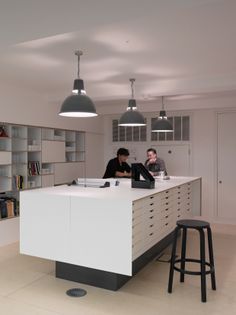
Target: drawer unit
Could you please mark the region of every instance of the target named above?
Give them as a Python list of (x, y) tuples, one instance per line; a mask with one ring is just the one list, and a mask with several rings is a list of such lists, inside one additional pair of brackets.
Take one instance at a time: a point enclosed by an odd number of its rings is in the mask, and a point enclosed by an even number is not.
[(133, 203), (133, 214), (132, 229), (133, 233), (132, 240), (132, 256), (134, 260), (153, 246), (164, 237), (173, 231), (176, 225), (177, 220), (189, 218), (191, 215), (191, 209), (192, 205), (191, 200), (191, 183), (187, 183), (167, 190), (135, 201)]

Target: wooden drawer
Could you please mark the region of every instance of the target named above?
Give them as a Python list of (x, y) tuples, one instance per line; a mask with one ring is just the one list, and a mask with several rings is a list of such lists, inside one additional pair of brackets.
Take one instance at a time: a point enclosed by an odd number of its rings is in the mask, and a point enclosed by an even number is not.
[(140, 240), (136, 241), (136, 242), (132, 244), (132, 252), (135, 253), (143, 249), (143, 241), (141, 240)]
[(144, 199), (140, 199), (140, 200), (133, 201), (132, 206), (132, 208), (135, 212), (135, 210), (143, 208), (145, 204), (143, 200)]
[(140, 222), (137, 224), (132, 226), (132, 235), (135, 235), (139, 233), (142, 233), (143, 229), (143, 224), (144, 223)]
[(133, 217), (132, 220), (132, 226), (134, 226), (143, 222), (143, 216), (135, 216), (137, 217)]
[(139, 241), (142, 241), (143, 239), (143, 231), (142, 229), (140, 230), (136, 230), (134, 234), (133, 232), (132, 239), (132, 244), (134, 244)]
[(132, 212), (133, 218), (135, 218), (141, 216), (142, 216), (144, 210), (142, 209), (144, 208), (140, 208), (136, 209), (133, 209)]

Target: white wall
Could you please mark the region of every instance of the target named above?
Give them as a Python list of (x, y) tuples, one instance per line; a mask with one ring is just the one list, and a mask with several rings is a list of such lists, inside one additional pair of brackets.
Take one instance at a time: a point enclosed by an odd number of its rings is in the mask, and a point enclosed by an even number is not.
[[(53, 103), (48, 100), (42, 95), (38, 94), (34, 91), (23, 89), (21, 88), (5, 86), (1, 83), (0, 90), (0, 106), (1, 118), (0, 122), (4, 122), (29, 125), (67, 129), (86, 131), (88, 139), (98, 137), (101, 144), (101, 150), (98, 141), (96, 146), (89, 140), (86, 145), (87, 154), (86, 156), (87, 160), (86, 165), (87, 173), (92, 177), (98, 175), (97, 169), (103, 170), (103, 162), (104, 158), (103, 153), (103, 118), (100, 114), (98, 117), (90, 118), (68, 118), (59, 116), (58, 113), (60, 109), (61, 103)], [(98, 157), (96, 161), (96, 169), (95, 171), (90, 155)]]
[[(203, 218), (212, 222), (219, 222), (219, 218), (217, 218), (216, 204), (217, 188), (217, 112), (222, 112), (222, 109), (218, 108), (203, 109), (196, 109), (199, 102), (197, 100), (194, 107), (193, 100), (191, 106), (196, 108), (186, 111), (182, 110), (172, 112), (168, 111), (169, 115), (176, 114), (190, 114), (191, 118), (191, 138), (190, 145), (191, 151), (190, 160), (190, 173), (189, 175), (202, 177), (202, 214)], [(153, 144), (149, 141), (143, 144), (126, 142), (122, 143), (112, 143), (111, 132), (111, 120), (120, 116), (116, 114), (111, 115), (106, 115), (104, 118), (104, 145), (105, 165), (112, 153), (112, 147), (122, 145), (126, 147), (130, 146), (136, 147), (138, 151), (148, 149), (146, 148)], [(222, 107), (224, 111), (231, 110), (234, 108), (225, 108), (225, 104), (229, 104), (227, 100), (221, 99), (222, 103)], [(154, 117), (156, 113), (147, 112), (142, 114), (146, 117)], [(209, 100), (209, 107), (213, 106), (215, 99)], [(230, 104), (233, 104), (233, 99), (230, 99)], [(231, 222), (223, 221), (226, 223), (233, 223)], [(148, 135), (149, 133), (150, 126), (148, 128)], [(234, 103), (236, 105), (236, 100), (235, 98)], [(186, 107), (184, 103), (182, 107)], [(156, 144), (158, 146), (157, 141)]]
[(217, 134), (216, 123), (216, 115), (215, 110), (197, 110), (193, 112), (191, 131), (192, 129), (192, 176), (202, 176), (202, 215), (207, 219), (212, 221), (216, 214), (215, 207), (216, 207), (215, 198), (215, 191), (216, 165), (216, 138)]
[(61, 104), (61, 100), (57, 103), (53, 103), (41, 94), (37, 94), (37, 92), (20, 88), (5, 86), (1, 83), (0, 88), (0, 102), (1, 122), (5, 122), (21, 124), (27, 124), (39, 126), (63, 128), (67, 129), (88, 131), (89, 132), (93, 132), (102, 133), (103, 129), (103, 120), (101, 116), (90, 118), (68, 118), (59, 116), (58, 114)]

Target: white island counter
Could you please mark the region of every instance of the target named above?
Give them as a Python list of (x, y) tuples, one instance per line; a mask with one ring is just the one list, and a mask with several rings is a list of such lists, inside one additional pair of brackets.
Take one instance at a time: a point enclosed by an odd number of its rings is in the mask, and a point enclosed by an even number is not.
[[(132, 188), (130, 179), (120, 181), (120, 185), (106, 188), (101, 188), (74, 186), (61, 186), (24, 191), (20, 193), (20, 253), (35, 256), (52, 260), (57, 262), (56, 275), (63, 278), (92, 284), (113, 289), (120, 287), (124, 282), (108, 286), (84, 279), (97, 272), (101, 276), (117, 276), (122, 275), (124, 279), (134, 274), (143, 265), (142, 261), (146, 259), (146, 252), (150, 257), (155, 254), (163, 247), (168, 245), (171, 239), (167, 238), (173, 230), (177, 219), (188, 217), (192, 214), (200, 215), (201, 199), (201, 178), (171, 177), (171, 180), (156, 180), (155, 189), (138, 189)], [(82, 279), (78, 275), (81, 271)]]

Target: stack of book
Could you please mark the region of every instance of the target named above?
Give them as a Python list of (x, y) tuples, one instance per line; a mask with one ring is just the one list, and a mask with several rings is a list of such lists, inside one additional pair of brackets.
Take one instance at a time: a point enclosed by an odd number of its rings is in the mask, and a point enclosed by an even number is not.
[(1, 197), (0, 200), (0, 217), (1, 219), (14, 217), (19, 215), (19, 213), (17, 207), (17, 202), (15, 198), (7, 197)]
[(22, 175), (14, 175), (13, 180), (13, 189), (18, 190), (23, 189), (24, 187), (24, 179)]
[(40, 165), (39, 161), (29, 161), (28, 164), (28, 173), (30, 176), (39, 175), (40, 175)]

